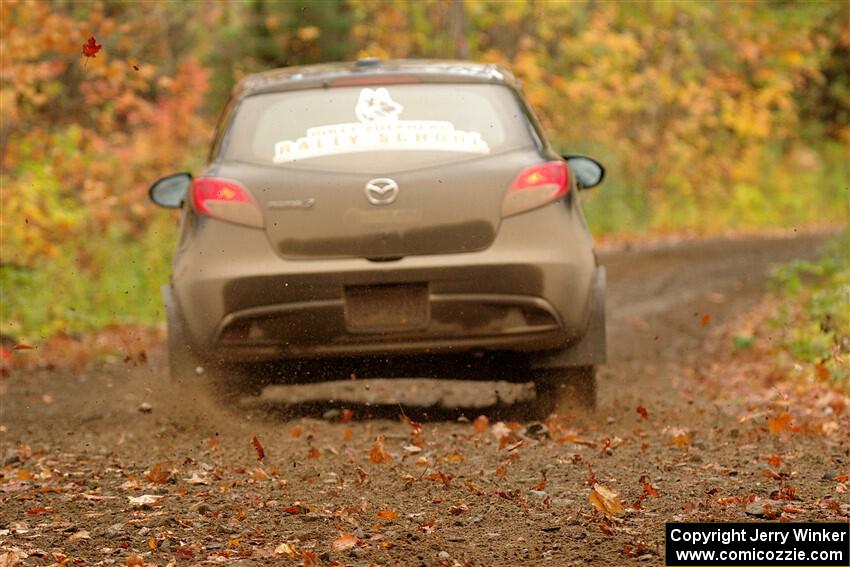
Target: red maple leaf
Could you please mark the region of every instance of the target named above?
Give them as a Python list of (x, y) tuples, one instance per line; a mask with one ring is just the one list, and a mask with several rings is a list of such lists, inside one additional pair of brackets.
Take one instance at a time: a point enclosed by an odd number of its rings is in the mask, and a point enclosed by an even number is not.
[(265, 452), (263, 446), (260, 441), (256, 434), (252, 437), (252, 443), (257, 453), (258, 461), (262, 461), (265, 457)]
[(95, 37), (92, 35), (82, 47), (82, 54), (87, 57), (96, 57), (96, 54), (102, 49), (102, 45), (97, 43)]

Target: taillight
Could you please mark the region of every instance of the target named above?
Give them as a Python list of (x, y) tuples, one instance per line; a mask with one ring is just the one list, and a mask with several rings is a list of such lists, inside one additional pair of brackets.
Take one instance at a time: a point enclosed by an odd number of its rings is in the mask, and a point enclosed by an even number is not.
[(565, 161), (551, 161), (526, 168), (516, 177), (505, 195), (502, 206), (502, 216), (505, 217), (530, 210), (544, 205), (556, 200), (567, 194), (569, 187), (569, 173)]
[(229, 179), (206, 177), (202, 177), (194, 180), (192, 184), (192, 196), (195, 209), (201, 214), (224, 221), (255, 227), (263, 227), (262, 213), (251, 195), (240, 183)]

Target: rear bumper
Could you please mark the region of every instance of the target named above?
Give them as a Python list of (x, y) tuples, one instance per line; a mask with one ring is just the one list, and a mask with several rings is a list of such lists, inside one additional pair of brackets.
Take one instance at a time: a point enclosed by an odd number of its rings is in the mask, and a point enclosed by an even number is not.
[(475, 349), (536, 349), (559, 346), (567, 340), (560, 317), (551, 305), (540, 298), (512, 295), (467, 293), (463, 294), (429, 294), (430, 316), (426, 326), (417, 329), (378, 333), (352, 330), (346, 321), (344, 299), (284, 303), (242, 310), (226, 315), (219, 326), (214, 340), (217, 352), (231, 358), (299, 357), (329, 355), (440, 352)]
[[(192, 248), (181, 252), (176, 260), (173, 285), (177, 302), (186, 322), (186, 334), (195, 347), (229, 360), (254, 360), (324, 356), (406, 354), (487, 350), (542, 351), (561, 348), (580, 338), (588, 324), (596, 267), (588, 234), (571, 217), (569, 208), (553, 206), (505, 220), (492, 247), (475, 253), (413, 256), (390, 262), (373, 262), (363, 259), (287, 261), (272, 253), (263, 232), (256, 231), (256, 244), (246, 246), (245, 228), (216, 226), (216, 241), (207, 243), (205, 238), (193, 238)], [(416, 329), (377, 333), (353, 330), (346, 320), (345, 290), (349, 286), (373, 286), (391, 284), (427, 284), (429, 313), (428, 324)], [(227, 230), (239, 230), (240, 250), (228, 250)]]

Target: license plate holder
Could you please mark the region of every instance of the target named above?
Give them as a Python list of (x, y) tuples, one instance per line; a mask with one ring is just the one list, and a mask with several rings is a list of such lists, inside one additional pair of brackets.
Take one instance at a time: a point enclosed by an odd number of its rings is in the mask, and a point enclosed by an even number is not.
[(428, 326), (430, 315), (429, 293), (427, 284), (396, 284), (392, 285), (358, 286), (347, 286), (344, 291), (345, 318), (347, 328), (350, 332), (361, 333), (392, 332), (421, 329)]

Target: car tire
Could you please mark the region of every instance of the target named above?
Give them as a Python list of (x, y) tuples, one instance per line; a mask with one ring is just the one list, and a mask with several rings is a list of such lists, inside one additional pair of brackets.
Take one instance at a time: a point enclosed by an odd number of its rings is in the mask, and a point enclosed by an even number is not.
[(564, 408), (586, 410), (593, 410), (596, 405), (597, 390), (596, 371), (596, 366), (579, 366), (576, 367), (552, 368), (538, 371), (535, 380), (536, 397), (535, 404), (535, 413), (539, 419), (545, 419), (550, 414)]

